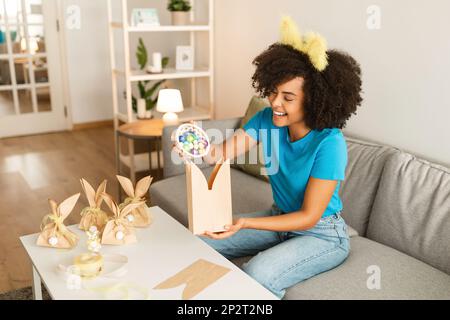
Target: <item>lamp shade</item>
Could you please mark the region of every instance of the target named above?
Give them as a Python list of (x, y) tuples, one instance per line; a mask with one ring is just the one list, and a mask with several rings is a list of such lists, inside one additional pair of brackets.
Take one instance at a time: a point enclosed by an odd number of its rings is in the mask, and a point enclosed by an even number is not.
[(180, 90), (174, 89), (163, 89), (159, 91), (157, 106), (157, 111), (165, 113), (166, 112), (180, 112), (184, 111), (183, 104)]

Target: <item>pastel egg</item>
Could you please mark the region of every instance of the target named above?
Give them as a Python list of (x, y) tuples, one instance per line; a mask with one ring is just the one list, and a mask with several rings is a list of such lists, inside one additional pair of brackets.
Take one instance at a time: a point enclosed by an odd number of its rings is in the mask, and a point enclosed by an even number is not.
[(191, 134), (189, 135), (188, 135), (186, 139), (188, 142), (192, 142), (194, 139), (194, 138)]

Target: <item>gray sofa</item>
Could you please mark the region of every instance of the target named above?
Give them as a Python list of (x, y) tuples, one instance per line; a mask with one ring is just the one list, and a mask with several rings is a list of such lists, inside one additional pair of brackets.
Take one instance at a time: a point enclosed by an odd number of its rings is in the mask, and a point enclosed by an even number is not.
[[(450, 169), (423, 160), (397, 149), (346, 137), (349, 157), (345, 180), (340, 190), (344, 205), (342, 215), (349, 226), (351, 241), (351, 253), (345, 262), (339, 266), (296, 285), (288, 289), (284, 299), (450, 299)], [(152, 185), (150, 191), (153, 205), (158, 205), (182, 224), (187, 225), (187, 211), (184, 166), (171, 163), (170, 136), (175, 127), (166, 127), (163, 134), (164, 179)], [(233, 213), (245, 213), (268, 209), (273, 203), (270, 184), (238, 169), (231, 168)], [(203, 122), (203, 129), (216, 128), (225, 133), (225, 129), (239, 127), (240, 119), (234, 119)], [(246, 257), (232, 262), (240, 265), (251, 257)], [(208, 177), (211, 168), (201, 165), (202, 169)], [(373, 279), (379, 279), (380, 287), (373, 287)]]

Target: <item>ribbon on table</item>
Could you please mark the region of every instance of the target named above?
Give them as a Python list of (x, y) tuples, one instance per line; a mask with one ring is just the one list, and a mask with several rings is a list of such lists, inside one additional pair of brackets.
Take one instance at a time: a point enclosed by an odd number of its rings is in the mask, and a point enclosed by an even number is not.
[(150, 300), (148, 289), (134, 284), (130, 283), (119, 282), (119, 283), (109, 286), (93, 288), (87, 287), (85, 285), (85, 289), (93, 292), (102, 293), (106, 299), (115, 292), (121, 292), (122, 296), (119, 300), (130, 300), (130, 289), (138, 292), (142, 294), (144, 300)]
[[(88, 286), (81, 276), (80, 278), (84, 289), (93, 292), (102, 293), (106, 299), (116, 292), (119, 292), (123, 295), (119, 298), (125, 300), (130, 299), (130, 291), (136, 291), (143, 295), (143, 299), (148, 300), (149, 296), (148, 289), (134, 284), (133, 283), (121, 282), (111, 285), (98, 287)], [(103, 259), (104, 263), (112, 262), (115, 263), (122, 263), (122, 266), (110, 272), (104, 273), (100, 272), (96, 278), (103, 278), (112, 279), (119, 278), (125, 275), (127, 271), (126, 266), (128, 262), (128, 258), (126, 256), (118, 254), (104, 254)], [(68, 266), (61, 264), (57, 268), (57, 272), (64, 277), (66, 281), (69, 280), (69, 277), (78, 276), (77, 271), (77, 266), (76, 264)]]

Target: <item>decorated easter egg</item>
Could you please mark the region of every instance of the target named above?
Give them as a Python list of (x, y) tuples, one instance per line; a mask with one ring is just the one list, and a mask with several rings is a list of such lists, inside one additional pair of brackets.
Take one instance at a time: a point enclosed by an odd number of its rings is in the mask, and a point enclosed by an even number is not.
[(191, 124), (183, 124), (177, 129), (176, 134), (176, 140), (178, 143), (178, 148), (183, 151), (187, 155), (193, 158), (202, 157), (206, 155), (209, 151), (209, 139), (205, 131), (199, 127), (195, 125)]

